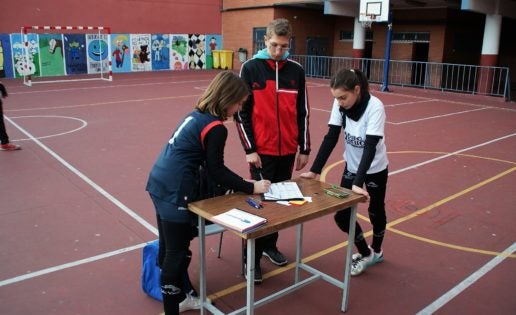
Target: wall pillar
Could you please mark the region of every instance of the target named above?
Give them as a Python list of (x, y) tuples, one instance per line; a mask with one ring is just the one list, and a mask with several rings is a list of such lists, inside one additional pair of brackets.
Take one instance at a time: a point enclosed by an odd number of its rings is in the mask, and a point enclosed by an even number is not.
[[(486, 17), (480, 62), (480, 66), (492, 67), (497, 65), (502, 20), (502, 16), (497, 14), (488, 14)], [(476, 90), (481, 94), (488, 94), (491, 92), (493, 81), (493, 69), (481, 69), (479, 76), (479, 82)]]

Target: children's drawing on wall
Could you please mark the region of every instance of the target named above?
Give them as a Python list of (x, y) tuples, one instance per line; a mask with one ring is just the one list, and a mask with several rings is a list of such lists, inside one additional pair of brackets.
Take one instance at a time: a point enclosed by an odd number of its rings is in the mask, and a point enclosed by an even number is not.
[(38, 34), (27, 34), (27, 48), (24, 39), (21, 34), (17, 33), (15, 34), (11, 34), (11, 42), (13, 62), (15, 71), (15, 76), (17, 78), (30, 75), (35, 76), (39, 76), (40, 74), (39, 55)]
[(175, 70), (188, 70), (188, 34), (175, 34), (171, 36), (171, 42), (170, 65), (170, 69)]
[(213, 67), (213, 55), (212, 51), (215, 50), (219, 50), (223, 49), (222, 46), (222, 36), (220, 35), (212, 34), (210, 35), (206, 35), (206, 39), (208, 40), (208, 45), (206, 45), (206, 69), (212, 69)]
[(40, 34), (39, 37), (40, 59), (41, 61), (41, 76), (56, 76), (65, 74), (64, 62), (64, 58), (63, 39), (62, 34)]
[(106, 73), (109, 71), (108, 58), (108, 34), (86, 34), (87, 56), (87, 65), (88, 73)]
[(148, 71), (152, 70), (151, 55), (151, 47), (150, 34), (131, 34), (131, 50), (133, 54), (132, 59), (132, 71)]
[(205, 35), (199, 34), (190, 34), (188, 43), (189, 47), (189, 53), (188, 51), (189, 59), (189, 69), (205, 69), (206, 58), (205, 57)]
[(67, 74), (83, 74), (87, 73), (87, 60), (86, 39), (84, 34), (63, 34), (64, 44), (65, 57), (66, 71)]
[(111, 34), (111, 40), (113, 67), (113, 72), (131, 72), (131, 51), (130, 47), (129, 34)]
[(10, 38), (9, 34), (0, 34), (0, 78), (4, 77), (13, 78), (13, 72), (11, 50)]
[(168, 34), (154, 34), (151, 36), (152, 70), (165, 70), (170, 69), (170, 59), (169, 38), (170, 38)]

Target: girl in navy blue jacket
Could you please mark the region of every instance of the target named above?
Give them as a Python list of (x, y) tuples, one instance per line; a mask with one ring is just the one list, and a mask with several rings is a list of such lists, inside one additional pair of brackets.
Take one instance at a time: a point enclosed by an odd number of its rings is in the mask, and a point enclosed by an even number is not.
[(216, 182), (228, 188), (250, 194), (267, 192), (270, 186), (270, 181), (266, 180), (257, 181), (244, 179), (233, 172), (224, 165), (224, 149), (228, 131), (222, 122), (236, 113), (249, 95), (248, 88), (241, 79), (230, 71), (224, 71), (217, 75), (200, 98), (194, 110), (181, 121), (158, 157), (150, 173), (146, 189), (149, 193), (156, 210), (160, 246), (159, 259), (161, 270), (160, 283), (166, 315), (174, 315), (187, 310), (200, 308), (199, 299), (187, 291), (190, 284), (186, 275), (191, 258), (190, 242), (197, 234), (197, 217), (188, 210), (188, 203), (198, 199), (198, 177), (199, 167), (205, 164), (209, 174)]

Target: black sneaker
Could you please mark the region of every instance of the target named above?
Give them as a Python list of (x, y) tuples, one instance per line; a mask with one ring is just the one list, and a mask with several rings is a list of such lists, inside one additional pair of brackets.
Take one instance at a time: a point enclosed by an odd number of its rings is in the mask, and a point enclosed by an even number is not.
[(288, 261), (284, 256), (283, 254), (279, 252), (276, 248), (272, 249), (267, 249), (263, 251), (263, 255), (270, 259), (271, 262), (279, 266), (283, 266), (287, 264), (289, 262)]
[[(256, 264), (255, 266), (254, 283), (257, 284), (261, 284), (263, 281), (261, 267), (259, 264)], [(247, 280), (247, 269), (245, 265), (245, 273), (244, 275)]]

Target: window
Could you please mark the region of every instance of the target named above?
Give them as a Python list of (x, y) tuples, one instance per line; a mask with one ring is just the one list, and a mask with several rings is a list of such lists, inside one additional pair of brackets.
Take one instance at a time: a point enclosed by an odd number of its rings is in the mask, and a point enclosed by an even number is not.
[(430, 40), (430, 33), (428, 32), (393, 32), (392, 36), (392, 40), (394, 41), (409, 42), (429, 42)]
[[(340, 31), (339, 41), (340, 40), (344, 40), (342, 41), (349, 40), (353, 40), (354, 36), (354, 35), (353, 31)], [(373, 32), (370, 30), (366, 30), (366, 34), (365, 39), (367, 41), (372, 41), (373, 37)]]

